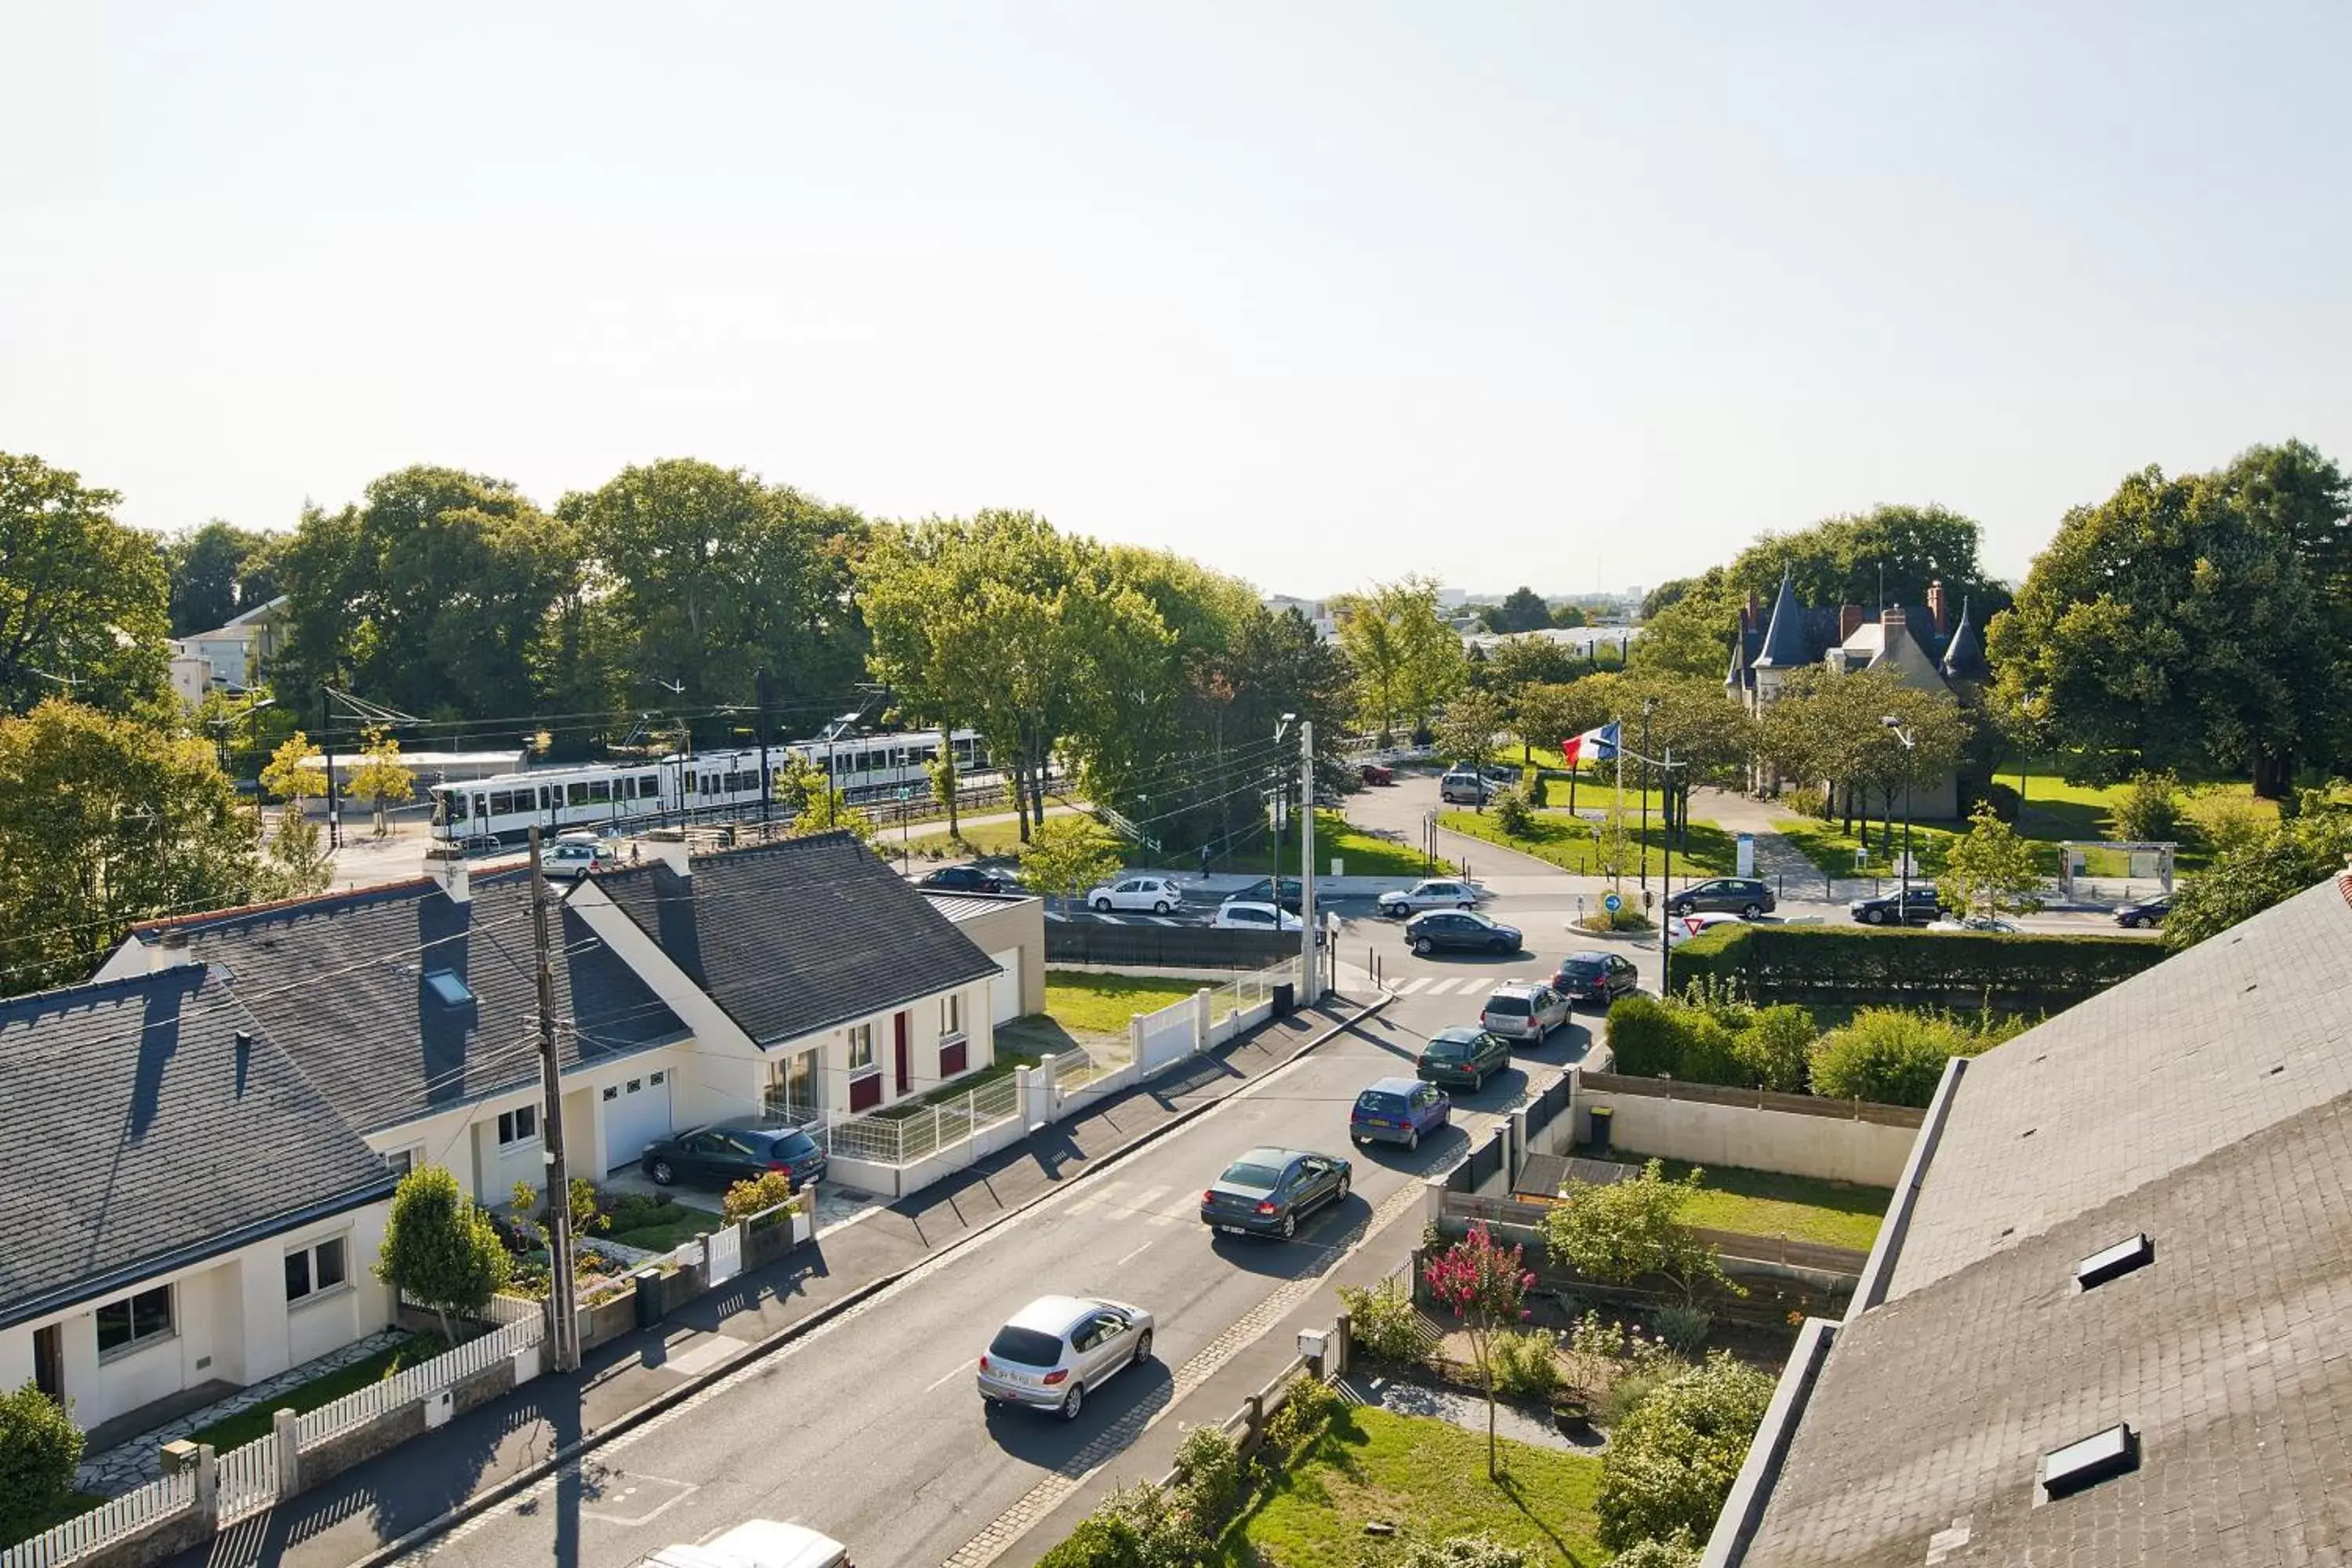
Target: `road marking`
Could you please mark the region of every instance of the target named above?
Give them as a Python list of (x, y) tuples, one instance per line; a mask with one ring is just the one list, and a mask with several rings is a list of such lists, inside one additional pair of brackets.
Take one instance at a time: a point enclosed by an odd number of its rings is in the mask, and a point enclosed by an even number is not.
[(976, 1375), (973, 1363), (969, 1360), (954, 1367), (940, 1378), (926, 1386), (925, 1394), (931, 1393), (960, 1376)]
[(1174, 920), (1164, 916), (1154, 915), (1150, 917), (1153, 923), (1165, 927), (1173, 927), (1181, 923)]
[(1066, 1215), (1074, 1216), (1090, 1214), (1125, 1191), (1131, 1184), (1127, 1178), (1110, 1181), (1097, 1190), (1088, 1192), (1068, 1204), (1066, 1210)]
[(1454, 976), (1444, 976), (1433, 981), (1426, 994), (1433, 996), (1452, 992), (1460, 983), (1459, 978)]
[(1428, 986), (1432, 977), (1421, 976), (1404, 982), (1392, 988), (1396, 994), (1402, 996), (1412, 995)]
[(1126, 1205), (1137, 1214), (1148, 1216), (1155, 1212), (1152, 1205), (1172, 1189), (1170, 1185), (1165, 1184), (1150, 1188), (1137, 1195), (1129, 1205)]
[(1147, 1242), (1141, 1246), (1114, 1262), (1114, 1268), (1122, 1268), (1149, 1249), (1153, 1243)]
[(1119, 925), (1127, 923), (1116, 915), (1107, 911), (1098, 911), (1096, 917), (1100, 922)]

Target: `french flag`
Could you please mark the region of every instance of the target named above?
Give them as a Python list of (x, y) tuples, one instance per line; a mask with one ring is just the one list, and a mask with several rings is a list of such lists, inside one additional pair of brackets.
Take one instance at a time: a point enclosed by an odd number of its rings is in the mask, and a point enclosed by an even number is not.
[(1614, 721), (1584, 732), (1562, 742), (1561, 749), (1565, 765), (1574, 770), (1588, 762), (1604, 762), (1614, 758), (1620, 742), (1620, 723)]

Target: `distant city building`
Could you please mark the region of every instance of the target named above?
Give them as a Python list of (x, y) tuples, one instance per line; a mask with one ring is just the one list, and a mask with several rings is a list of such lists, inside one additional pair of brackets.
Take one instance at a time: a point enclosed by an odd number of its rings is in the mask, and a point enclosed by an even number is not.
[(1337, 635), (1335, 623), (1329, 614), (1328, 601), (1309, 600), (1282, 595), (1267, 595), (1261, 603), (1271, 612), (1279, 615), (1295, 610), (1311, 625), (1323, 641), (1334, 640)]

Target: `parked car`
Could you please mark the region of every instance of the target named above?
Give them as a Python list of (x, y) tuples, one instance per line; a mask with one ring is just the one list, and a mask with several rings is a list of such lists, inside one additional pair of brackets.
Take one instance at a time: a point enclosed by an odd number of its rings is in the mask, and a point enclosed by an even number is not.
[(1220, 906), (1210, 922), (1212, 929), (1231, 930), (1250, 930), (1270, 932), (1296, 932), (1304, 930), (1298, 915), (1277, 910), (1273, 904), (1230, 900)]
[(551, 878), (566, 877), (575, 879), (609, 868), (611, 862), (604, 857), (599, 845), (593, 842), (583, 843), (575, 841), (561, 841), (542, 847), (541, 865), (544, 875)]
[(1417, 910), (1448, 907), (1467, 910), (1473, 909), (1481, 893), (1474, 884), (1456, 879), (1423, 879), (1407, 889), (1386, 891), (1376, 896), (1376, 905), (1381, 914), (1400, 919)]
[(1181, 886), (1172, 878), (1151, 876), (1130, 876), (1089, 890), (1086, 902), (1097, 911), (1127, 910), (1144, 910), (1164, 915), (1182, 900)]
[(1744, 918), (1737, 914), (1719, 912), (1704, 912), (1668, 917), (1665, 929), (1667, 943), (1670, 950), (1717, 925), (1745, 923)]
[(1349, 1134), (1360, 1147), (1376, 1142), (1401, 1142), (1408, 1151), (1416, 1150), (1422, 1138), (1449, 1126), (1452, 1101), (1433, 1084), (1402, 1077), (1383, 1077), (1366, 1088), (1359, 1096), (1349, 1112)]
[(1444, 773), (1441, 783), (1441, 801), (1449, 804), (1483, 804), (1491, 788), (1475, 770), (1457, 769)]
[(1447, 1087), (1465, 1087), (1476, 1093), (1490, 1076), (1510, 1068), (1510, 1044), (1500, 1037), (1482, 1028), (1449, 1027), (1432, 1037), (1416, 1060), (1416, 1077), (1426, 1082)]
[(822, 1146), (803, 1129), (789, 1123), (763, 1123), (749, 1118), (687, 1130), (646, 1147), (638, 1162), (644, 1173), (661, 1186), (681, 1182), (724, 1187), (772, 1172), (786, 1173), (796, 1189), (824, 1177), (828, 1159)]
[(2161, 925), (2169, 910), (2171, 894), (2164, 893), (2151, 898), (2122, 905), (2114, 910), (2114, 916), (2119, 925), (2127, 929), (2146, 929)]
[(1349, 1194), (1353, 1168), (1347, 1159), (1300, 1150), (1261, 1146), (1236, 1159), (1202, 1194), (1200, 1215), (1204, 1224), (1225, 1233), (1293, 1237), (1302, 1218), (1322, 1205), (1342, 1202)]
[(1496, 987), (1486, 1001), (1479, 1022), (1488, 1031), (1506, 1037), (1541, 1043), (1554, 1028), (1568, 1022), (1570, 1008), (1567, 999), (1549, 986), (1534, 983), (1510, 982)]
[(1391, 768), (1381, 764), (1367, 763), (1360, 765), (1359, 771), (1362, 783), (1368, 785), (1389, 785), (1393, 784), (1393, 772)]
[(1019, 1310), (997, 1333), (978, 1363), (977, 1384), (984, 1402), (1050, 1409), (1070, 1421), (1078, 1416), (1086, 1394), (1125, 1368), (1150, 1359), (1153, 1317), (1140, 1307), (1099, 1299), (1046, 1295)]
[(1849, 903), (1850, 916), (1858, 922), (1877, 925), (1898, 923), (1908, 925), (1927, 925), (1940, 917), (1944, 910), (1938, 891), (1932, 884), (1915, 884), (1909, 889), (1907, 902), (1902, 889), (1874, 898), (1855, 900)]
[(644, 1560), (648, 1568), (854, 1568), (845, 1545), (804, 1526), (752, 1519), (698, 1545), (674, 1545), (653, 1552)]
[(1300, 913), (1303, 899), (1303, 885), (1299, 878), (1286, 876), (1279, 879), (1279, 894), (1277, 898), (1276, 878), (1261, 878), (1225, 896), (1224, 902), (1279, 903), (1285, 910), (1294, 915)]
[(1970, 915), (1962, 918), (1936, 920), (1927, 929), (1941, 931), (1971, 931), (2001, 934), (2017, 934), (2022, 929), (2011, 921), (1996, 916)]
[(938, 868), (922, 877), (918, 885), (923, 888), (995, 894), (1013, 889), (1010, 878), (975, 866), (959, 865)]
[(1632, 962), (1618, 954), (1590, 951), (1570, 953), (1562, 960), (1551, 984), (1572, 1005), (1580, 1001), (1604, 1010), (1618, 997), (1639, 993), (1638, 972)]
[(1509, 953), (1522, 950), (1524, 934), (1516, 928), (1502, 925), (1482, 913), (1467, 910), (1431, 910), (1411, 918), (1402, 929), (1405, 941), (1415, 953), (1425, 955), (1441, 949)]
[(1728, 912), (1752, 918), (1775, 910), (1777, 898), (1768, 884), (1757, 878), (1715, 878), (1687, 888), (1664, 900), (1668, 914), (1685, 914), (1701, 911)]

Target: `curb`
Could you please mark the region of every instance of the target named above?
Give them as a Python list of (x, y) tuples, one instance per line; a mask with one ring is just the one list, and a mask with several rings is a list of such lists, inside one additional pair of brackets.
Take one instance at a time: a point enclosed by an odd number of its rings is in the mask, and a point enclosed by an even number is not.
[[(461, 1524), (494, 1508), (582, 1457), (693, 1397), (721, 1379), (776, 1352), (895, 1286), (909, 1275), (955, 1253), (1003, 1224), (1056, 1196), (1234, 1098), (1228, 1094), (1178, 1112), (1167, 1121), (1106, 1152), (1068, 1182), (1052, 1187), (971, 1229), (939, 1251), (859, 1286), (839, 1300), (753, 1343), (745, 1353), (657, 1395), (404, 1534), (352, 1561), (348, 1568), (382, 1568)], [(1383, 989), (1377, 998), (1322, 1033), (1306, 1041), (1260, 1078), (1283, 1069), (1387, 1006), (1395, 994)]]

